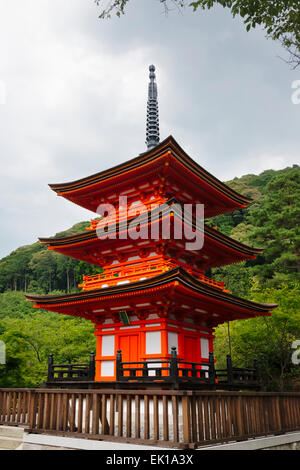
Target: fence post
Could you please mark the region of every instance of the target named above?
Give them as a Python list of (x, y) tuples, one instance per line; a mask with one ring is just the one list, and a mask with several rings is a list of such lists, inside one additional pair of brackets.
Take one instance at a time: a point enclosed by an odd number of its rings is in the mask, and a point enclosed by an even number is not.
[(93, 352), (91, 352), (90, 356), (89, 365), (88, 378), (90, 381), (94, 381), (95, 379), (95, 353)]
[(37, 401), (37, 395), (35, 390), (31, 390), (29, 395), (28, 414), (28, 423), (30, 430), (32, 430), (36, 428), (36, 421)]
[(123, 376), (122, 356), (122, 351), (120, 350), (117, 351), (116, 362), (116, 380), (119, 381)]
[(216, 381), (216, 374), (214, 361), (214, 357), (212, 352), (209, 352), (209, 383), (215, 385)]
[(233, 377), (232, 362), (231, 355), (227, 355), (227, 379), (228, 385), (233, 385)]
[(172, 347), (171, 350), (170, 369), (170, 377), (173, 382), (176, 383), (178, 379), (178, 363), (176, 347)]
[(145, 362), (143, 363), (143, 367), (142, 376), (144, 377), (148, 377), (148, 366), (147, 362)]
[(182, 399), (182, 413), (183, 433), (183, 444), (188, 445), (191, 441), (191, 425), (190, 404), (190, 398), (192, 397), (183, 394)]
[(54, 375), (53, 364), (54, 363), (53, 354), (50, 354), (48, 360), (48, 374), (47, 381), (49, 382), (54, 379)]

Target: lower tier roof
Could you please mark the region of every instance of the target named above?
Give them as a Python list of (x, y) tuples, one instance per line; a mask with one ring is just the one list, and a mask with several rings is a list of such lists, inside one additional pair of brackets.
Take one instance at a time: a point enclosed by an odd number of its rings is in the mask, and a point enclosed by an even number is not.
[(76, 293), (56, 296), (41, 296), (26, 294), (27, 300), (33, 302), (35, 307), (51, 311), (87, 319), (96, 323), (102, 323), (107, 318), (115, 319), (120, 311), (134, 312), (140, 319), (146, 319), (149, 314), (155, 313), (164, 318), (172, 314), (180, 318), (191, 317), (210, 327), (214, 327), (226, 321), (251, 318), (258, 316), (270, 316), (270, 311), (276, 308), (278, 304), (262, 304), (243, 299), (205, 284), (189, 274), (181, 267), (177, 267), (160, 275), (146, 280), (99, 289)]

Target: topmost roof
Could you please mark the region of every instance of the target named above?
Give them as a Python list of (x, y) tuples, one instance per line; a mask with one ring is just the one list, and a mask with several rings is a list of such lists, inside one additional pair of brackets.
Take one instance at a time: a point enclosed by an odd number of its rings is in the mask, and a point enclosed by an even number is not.
[(143, 153), (136, 157), (109, 169), (75, 181), (65, 183), (49, 184), (50, 188), (60, 195), (79, 205), (95, 212), (104, 194), (107, 196), (109, 190), (122, 192), (130, 187), (149, 180), (151, 175), (156, 176), (163, 172), (163, 176), (168, 184), (169, 198), (172, 191), (171, 183), (180, 186), (179, 194), (184, 190), (190, 192), (194, 203), (203, 203), (206, 207), (206, 216), (209, 217), (247, 206), (252, 200), (238, 193), (223, 183), (200, 166), (183, 150), (173, 137), (169, 136), (155, 147)]

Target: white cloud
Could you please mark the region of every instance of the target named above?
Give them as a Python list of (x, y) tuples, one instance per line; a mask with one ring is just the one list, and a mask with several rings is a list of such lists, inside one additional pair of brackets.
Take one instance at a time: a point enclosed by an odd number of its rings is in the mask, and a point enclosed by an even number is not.
[(225, 180), (247, 173), (258, 173), (269, 168), (277, 169), (292, 164), (299, 153), (298, 130), (300, 106), (291, 105), (291, 81), (300, 78), (276, 58), (277, 50), (272, 42), (266, 41), (261, 32), (245, 33), (242, 25), (221, 9), (199, 15), (188, 11), (182, 16), (174, 13), (167, 18), (160, 14), (159, 2), (145, 0), (131, 1), (126, 17), (105, 22), (97, 19), (98, 11), (92, 0), (16, 0), (12, 2), (1, 0), (0, 41), (1, 52), (0, 83), (5, 83), (5, 103), (0, 106), (1, 212), (5, 222), (2, 234), (0, 258), (20, 245), (33, 242), (39, 236), (50, 236), (80, 220), (89, 219), (93, 215), (60, 198), (50, 191), (47, 184), (74, 180), (107, 168), (133, 157), (144, 151), (148, 65), (153, 62), (157, 68), (162, 139), (171, 133), (195, 160), (220, 179)]

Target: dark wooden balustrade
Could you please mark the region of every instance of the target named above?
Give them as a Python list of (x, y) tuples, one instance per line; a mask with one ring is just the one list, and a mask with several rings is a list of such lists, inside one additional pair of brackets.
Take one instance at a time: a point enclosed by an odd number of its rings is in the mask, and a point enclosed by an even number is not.
[(49, 357), (48, 366), (48, 370), (47, 383), (51, 383), (73, 381), (94, 381), (95, 375), (95, 355), (92, 351), (90, 358), (89, 363), (69, 364), (54, 364), (54, 361), (52, 353)]
[(162, 361), (158, 359), (149, 361), (137, 362), (122, 362), (122, 353), (119, 349), (117, 353), (116, 370), (116, 378), (117, 382), (130, 382), (134, 381), (147, 383), (159, 381), (175, 385), (178, 384), (197, 384), (202, 387), (207, 385), (209, 388), (244, 389), (259, 389), (259, 378), (257, 361), (255, 360), (253, 368), (239, 368), (233, 367), (230, 355), (227, 356), (227, 368), (222, 370), (216, 370), (213, 353), (209, 353), (209, 360), (198, 363), (179, 360), (177, 356), (176, 348), (174, 346), (171, 350), (171, 358), (167, 360)]
[[(172, 388), (188, 388), (189, 386), (213, 389), (226, 389), (233, 390), (252, 389), (259, 390), (259, 374), (257, 361), (254, 361), (254, 368), (237, 368), (232, 366), (231, 356), (227, 355), (227, 368), (222, 370), (215, 369), (215, 363), (213, 354), (209, 352), (209, 357), (207, 361), (203, 361), (198, 363), (181, 360), (177, 357), (176, 347), (171, 348), (171, 357), (167, 360), (162, 360), (158, 359), (139, 362), (122, 362), (122, 352), (118, 350), (116, 361), (116, 379), (115, 384), (128, 384), (136, 382), (140, 384), (154, 384), (163, 383)], [(48, 365), (48, 375), (46, 384), (50, 386), (57, 384), (71, 386), (72, 383), (96, 385), (95, 378), (95, 354), (91, 353), (89, 362), (80, 364), (54, 364), (53, 355), (50, 355)]]
[(22, 426), (30, 432), (51, 434), (111, 441), (154, 445), (179, 448), (194, 448), (202, 445), (240, 440), (252, 439), (256, 437), (300, 431), (300, 393), (294, 392), (286, 393), (256, 392), (180, 390), (118, 390), (114, 389), (102, 390), (38, 389), (0, 389), (0, 425)]
[(232, 366), (232, 360), (230, 355), (227, 355), (227, 368), (222, 370), (216, 370), (216, 377), (218, 382), (218, 386), (233, 389), (247, 388), (260, 390), (260, 379), (258, 366), (258, 362), (255, 358), (253, 368), (238, 368)]
[(122, 362), (122, 353), (119, 349), (117, 353), (116, 370), (116, 380), (122, 382), (135, 380), (141, 382), (148, 382), (159, 381), (177, 384), (181, 382), (199, 382), (207, 384), (215, 384), (214, 358), (210, 352), (209, 361), (207, 362), (196, 363), (194, 362), (182, 361), (177, 358), (176, 348), (172, 348), (171, 353), (171, 358), (168, 360), (157, 360), (138, 362)]

